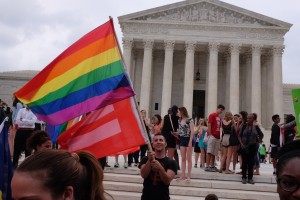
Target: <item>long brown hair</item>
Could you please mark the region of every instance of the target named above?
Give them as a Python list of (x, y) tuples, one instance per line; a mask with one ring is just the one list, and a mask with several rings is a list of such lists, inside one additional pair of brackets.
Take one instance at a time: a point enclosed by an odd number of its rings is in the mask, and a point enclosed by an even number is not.
[(49, 189), (53, 198), (56, 199), (60, 197), (68, 186), (72, 186), (74, 191), (74, 200), (105, 200), (103, 184), (103, 171), (97, 159), (90, 153), (83, 151), (77, 153), (71, 153), (64, 150), (48, 150), (46, 151), (40, 151), (23, 161), (16, 171), (19, 172), (28, 172), (33, 177), (42, 181), (45, 188)]
[(184, 117), (189, 118), (189, 116), (186, 108), (184, 107), (180, 107), (179, 110), (181, 113), (181, 118)]

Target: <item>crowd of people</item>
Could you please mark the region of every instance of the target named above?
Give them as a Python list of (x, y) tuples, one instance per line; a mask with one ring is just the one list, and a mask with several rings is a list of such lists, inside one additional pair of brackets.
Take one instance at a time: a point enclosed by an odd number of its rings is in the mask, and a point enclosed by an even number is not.
[[(260, 163), (266, 163), (268, 152), (271, 157), (274, 169), (273, 174), (277, 176), (278, 192), (281, 199), (285, 199), (289, 195), (295, 195), (299, 189), (299, 171), (296, 167), (300, 157), (300, 144), (296, 137), (297, 130), (294, 116), (288, 115), (284, 124), (280, 124), (280, 116), (276, 114), (272, 116), (273, 125), (271, 131), (270, 146), (268, 150), (263, 143), (264, 135), (257, 120), (258, 116), (254, 113), (248, 113), (244, 111), (234, 115), (228, 111), (224, 113), (223, 120), (221, 115), (225, 110), (224, 105), (218, 105), (215, 112), (211, 113), (207, 119), (190, 117), (185, 107), (173, 106), (163, 118), (156, 113), (150, 121), (145, 110), (141, 110), (141, 116), (150, 141), (154, 150), (147, 150), (147, 144), (140, 147), (140, 150), (124, 156), (124, 168), (129, 167), (133, 164), (139, 167), (141, 176), (144, 180), (143, 186), (142, 199), (169, 199), (169, 185), (176, 176), (179, 169), (181, 173), (176, 180), (180, 181), (191, 182), (192, 176), (192, 169), (199, 167), (208, 172), (216, 172), (228, 174), (242, 174), (242, 184), (254, 184), (253, 175), (259, 175)], [(103, 170), (107, 163), (107, 159), (100, 165), (98, 160), (92, 155), (87, 152), (72, 153), (61, 150), (52, 150), (52, 142), (47, 132), (36, 126), (37, 119), (28, 106), (24, 106), (16, 97), (11, 110), (6, 103), (1, 102), (0, 117), (2, 122), (5, 116), (9, 116), (10, 134), (9, 139), (15, 172), (12, 183), (13, 195), (14, 199), (21, 199), (28, 194), (33, 194), (37, 197), (41, 194), (46, 194), (53, 199), (64, 197), (64, 199), (104, 199), (113, 198), (103, 190)], [(26, 159), (19, 165), (19, 159), (21, 152), (25, 152)], [(236, 172), (236, 162), (240, 162), (241, 172)], [(117, 155), (114, 167), (119, 167)], [(218, 199), (214, 194), (207, 197)], [(181, 156), (181, 163), (178, 157), (178, 149)], [(28, 186), (28, 180), (35, 186)], [(194, 152), (194, 164), (191, 156)], [(216, 165), (219, 158), (219, 169)], [(62, 177), (68, 177), (62, 181)]]

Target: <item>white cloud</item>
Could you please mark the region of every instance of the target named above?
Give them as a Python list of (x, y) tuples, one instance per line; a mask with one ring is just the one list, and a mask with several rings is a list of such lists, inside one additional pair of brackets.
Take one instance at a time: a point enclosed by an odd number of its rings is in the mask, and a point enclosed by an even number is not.
[[(150, 0), (146, 1), (136, 0), (112, 0), (108, 1), (94, 0), (32, 0), (28, 1), (8, 0), (0, 0), (0, 71), (5, 71), (25, 69), (42, 69), (64, 50), (83, 35), (108, 20), (108, 16), (114, 17), (115, 26), (119, 40), (122, 37), (117, 18), (119, 16), (152, 8), (172, 3), (179, 2), (178, 0)], [(271, 17), (293, 24), (291, 31), (287, 33), (285, 39), (286, 49), (283, 58), (283, 81), (291, 83), (300, 83), (300, 79), (296, 76), (300, 73), (300, 59), (299, 55), (300, 41), (298, 38), (300, 34), (300, 2), (293, 0), (250, 0), (224, 0), (225, 2)]]

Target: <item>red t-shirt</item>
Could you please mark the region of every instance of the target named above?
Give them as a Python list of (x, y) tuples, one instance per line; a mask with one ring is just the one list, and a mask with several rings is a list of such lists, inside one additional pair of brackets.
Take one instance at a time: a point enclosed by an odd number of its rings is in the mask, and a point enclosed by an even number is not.
[(209, 123), (211, 124), (211, 133), (215, 138), (220, 139), (220, 134), (221, 122), (222, 120), (220, 116), (216, 113), (213, 113), (209, 115), (208, 122)]

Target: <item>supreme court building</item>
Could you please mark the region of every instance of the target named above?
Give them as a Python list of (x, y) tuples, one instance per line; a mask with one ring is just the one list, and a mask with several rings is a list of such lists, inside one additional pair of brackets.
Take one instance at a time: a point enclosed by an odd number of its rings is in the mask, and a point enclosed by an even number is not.
[(168, 109), (173, 105), (185, 106), (190, 114), (194, 113), (201, 117), (207, 117), (209, 113), (214, 112), (218, 104), (224, 104), (227, 110), (235, 114), (242, 110), (250, 112), (256, 112), (263, 127), (272, 127), (271, 116), (276, 113), (282, 116), (284, 112), (283, 108), (282, 59), (284, 48), (284, 37), (292, 25), (288, 23), (217, 0), (187, 0), (180, 2), (118, 17), (123, 34), (123, 51), (124, 59), (136, 93), (140, 108), (146, 110), (150, 116), (157, 113), (163, 115), (167, 114)]
[[(118, 17), (123, 34), (123, 56), (136, 93), (140, 108), (147, 110), (149, 117), (155, 114), (165, 115), (171, 105), (186, 106), (191, 117), (193, 111), (200, 117), (207, 117), (209, 113), (213, 112), (218, 104), (224, 104), (227, 110), (235, 114), (242, 110), (258, 113), (259, 120), (264, 128), (271, 128), (272, 123), (271, 116), (277, 112), (283, 119), (283, 114), (294, 114), (291, 93), (291, 89), (300, 87), (300, 85), (282, 84), (282, 59), (284, 47), (284, 35), (290, 30), (291, 24), (275, 19), (217, 0), (188, 0)], [(12, 94), (20, 88), (39, 71), (24, 71), (4, 72), (0, 73), (0, 98), (12, 106)]]

